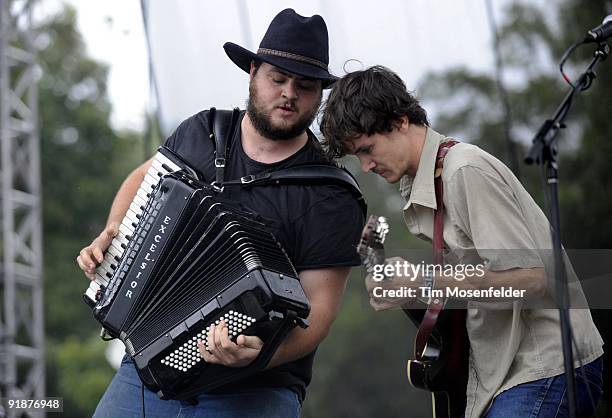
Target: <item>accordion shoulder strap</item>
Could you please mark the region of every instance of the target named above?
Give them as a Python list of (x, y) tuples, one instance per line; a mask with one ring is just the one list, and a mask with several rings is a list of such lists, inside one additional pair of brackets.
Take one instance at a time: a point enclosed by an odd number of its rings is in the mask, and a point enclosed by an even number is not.
[(240, 112), (238, 108), (234, 108), (232, 111), (228, 110), (218, 110), (213, 107), (209, 110), (208, 120), (210, 136), (213, 141), (215, 150), (215, 158), (214, 162), (216, 175), (216, 180), (212, 183), (213, 187), (222, 187), (224, 180), (224, 174), (228, 150), (228, 139), (232, 136), (235, 131)]
[(244, 176), (239, 179), (224, 182), (223, 186), (236, 186), (249, 187), (274, 184), (328, 185), (333, 184), (338, 185), (347, 189), (359, 202), (364, 215), (365, 216), (367, 212), (367, 207), (365, 199), (356, 180), (347, 169), (334, 163), (320, 163), (310, 163), (293, 166), (288, 168), (270, 172), (265, 172)]
[(304, 185), (317, 184), (335, 184), (347, 188), (350, 193), (356, 197), (365, 217), (367, 210), (367, 205), (357, 182), (349, 171), (333, 162), (326, 163), (322, 162), (307, 163), (275, 171), (247, 175), (235, 180), (225, 181), (224, 173), (229, 147), (229, 139), (237, 127), (240, 112), (237, 107), (232, 110), (218, 110), (214, 107), (209, 110), (208, 120), (210, 136), (213, 141), (215, 149), (215, 161), (216, 179), (211, 185), (220, 192), (225, 186), (236, 186), (249, 187), (273, 184), (300, 184)]

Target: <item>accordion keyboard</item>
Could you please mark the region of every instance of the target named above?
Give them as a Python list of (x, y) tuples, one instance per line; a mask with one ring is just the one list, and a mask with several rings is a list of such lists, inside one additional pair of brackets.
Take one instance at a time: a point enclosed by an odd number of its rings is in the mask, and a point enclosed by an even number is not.
[(181, 162), (175, 160), (169, 152), (165, 153), (160, 149), (153, 158), (151, 166), (147, 172), (128, 210), (119, 227), (119, 232), (112, 241), (104, 256), (103, 260), (96, 270), (95, 277), (91, 282), (84, 294), (84, 299), (90, 306), (94, 306), (113, 275), (138, 223), (143, 212), (150, 194), (160, 181), (161, 177), (166, 174), (172, 172), (182, 169)]

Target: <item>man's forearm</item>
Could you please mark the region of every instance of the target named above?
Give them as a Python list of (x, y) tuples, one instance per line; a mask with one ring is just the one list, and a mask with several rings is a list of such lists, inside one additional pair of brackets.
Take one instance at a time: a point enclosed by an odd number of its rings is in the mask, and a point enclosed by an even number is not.
[[(370, 296), (370, 304), (377, 310), (383, 310), (403, 306), (409, 306), (418, 300), (423, 301), (430, 297), (452, 298), (465, 300), (492, 301), (506, 301), (517, 299), (538, 299), (547, 293), (547, 282), (544, 268), (516, 268), (503, 271), (493, 271), (483, 270), (483, 274), (463, 275), (451, 274), (447, 275), (436, 273), (433, 280), (433, 288), (435, 292), (427, 290), (430, 286), (424, 273), (414, 274), (405, 274), (403, 269), (396, 274), (383, 280), (375, 279), (370, 274), (366, 279), (366, 287)], [(387, 259), (388, 265), (402, 265), (406, 261), (398, 257)], [(500, 292), (503, 288), (509, 290), (510, 286), (514, 291), (510, 294)]]
[(328, 334), (329, 327), (320, 325), (323, 320), (322, 315), (315, 313), (308, 316), (309, 327), (305, 329), (299, 328), (294, 329), (277, 349), (267, 367), (268, 369), (286, 363), (296, 360), (305, 356), (314, 350), (318, 345)]
[[(437, 275), (434, 282), (434, 289), (454, 288), (471, 291), (480, 291), (490, 289), (500, 289), (503, 287), (513, 287), (516, 289), (524, 290), (524, 297), (531, 298), (540, 298), (546, 291), (546, 280), (544, 268), (518, 268), (504, 271), (485, 271), (484, 275), (480, 277), (463, 278), (460, 280), (451, 276), (449, 277)], [(478, 299), (485, 302), (488, 298)], [(498, 300), (495, 297), (490, 300)]]
[(305, 329), (298, 328), (293, 330), (278, 348), (267, 367), (271, 368), (303, 357), (313, 351), (327, 335), (338, 313), (345, 288), (347, 278), (350, 268), (346, 267), (315, 270), (309, 270), (300, 272), (300, 280), (311, 305), (310, 313), (308, 317), (309, 327)]
[(112, 203), (106, 225), (108, 227), (114, 224), (118, 227), (128, 210), (130, 205), (134, 198), (144, 178), (145, 174), (150, 166), (150, 161), (147, 161), (129, 174), (120, 187)]

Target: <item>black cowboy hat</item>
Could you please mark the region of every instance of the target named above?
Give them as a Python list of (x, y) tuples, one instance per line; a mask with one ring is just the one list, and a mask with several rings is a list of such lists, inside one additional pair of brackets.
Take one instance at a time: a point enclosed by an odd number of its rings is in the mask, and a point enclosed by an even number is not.
[(294, 74), (305, 77), (322, 80), (324, 89), (328, 87), (339, 78), (329, 74), (328, 65), (329, 61), (328, 44), (328, 34), (326, 24), (321, 16), (304, 17), (299, 15), (292, 9), (285, 9), (275, 16), (263, 38), (256, 54), (236, 44), (229, 42), (225, 43), (223, 47), (230, 59), (245, 72), (249, 73), (251, 60), (262, 61)]

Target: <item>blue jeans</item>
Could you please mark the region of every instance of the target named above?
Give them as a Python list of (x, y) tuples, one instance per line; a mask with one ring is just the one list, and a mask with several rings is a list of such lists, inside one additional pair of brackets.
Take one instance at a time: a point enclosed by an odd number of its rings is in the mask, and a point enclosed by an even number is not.
[[(565, 374), (521, 384), (500, 393), (494, 400), (491, 407), (485, 416), (489, 418), (539, 417), (543, 418), (554, 417), (565, 417), (569, 416), (566, 392), (566, 383)], [(593, 415), (598, 401), (602, 393), (602, 378), (603, 362), (601, 357), (575, 370), (576, 382), (576, 391), (577, 417), (589, 417)], [(589, 388), (591, 393), (589, 397)]]
[[(300, 405), (297, 394), (286, 388), (269, 388), (265, 387), (232, 393), (211, 395), (205, 394), (198, 397), (198, 405), (192, 405), (181, 401), (169, 400), (161, 400), (156, 394), (144, 387), (144, 405), (146, 418), (194, 418), (198, 417), (217, 418), (298, 418), (300, 413)], [(132, 361), (126, 356), (123, 360), (119, 369), (100, 401), (94, 414), (94, 418), (141, 418), (143, 409), (142, 384)]]

